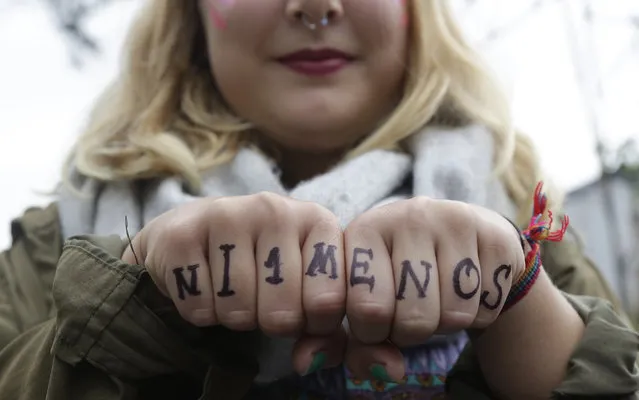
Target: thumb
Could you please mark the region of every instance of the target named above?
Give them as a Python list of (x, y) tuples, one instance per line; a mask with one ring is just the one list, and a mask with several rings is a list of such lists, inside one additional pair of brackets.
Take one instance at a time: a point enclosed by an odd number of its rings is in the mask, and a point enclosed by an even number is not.
[(322, 369), (335, 367), (343, 363), (347, 339), (347, 334), (344, 328), (340, 327), (335, 333), (327, 336), (302, 336), (296, 343), (293, 350), (292, 360), (295, 371), (302, 376), (308, 375), (316, 372)]

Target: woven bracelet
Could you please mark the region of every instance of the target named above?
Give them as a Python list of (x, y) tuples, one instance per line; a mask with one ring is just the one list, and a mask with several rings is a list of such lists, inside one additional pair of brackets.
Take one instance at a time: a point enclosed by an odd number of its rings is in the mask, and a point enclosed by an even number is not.
[(569, 223), (569, 218), (565, 215), (561, 221), (561, 226), (558, 230), (551, 232), (553, 219), (552, 212), (548, 208), (547, 199), (546, 195), (542, 192), (543, 183), (539, 182), (536, 187), (534, 195), (533, 213), (528, 226), (524, 231), (521, 231), (522, 241), (522, 246), (526, 252), (526, 247), (524, 241), (528, 244), (529, 249), (525, 256), (525, 267), (524, 271), (511, 288), (501, 312), (505, 312), (524, 298), (536, 281), (542, 268), (540, 249), (540, 244), (545, 241), (549, 241), (558, 242), (562, 240)]

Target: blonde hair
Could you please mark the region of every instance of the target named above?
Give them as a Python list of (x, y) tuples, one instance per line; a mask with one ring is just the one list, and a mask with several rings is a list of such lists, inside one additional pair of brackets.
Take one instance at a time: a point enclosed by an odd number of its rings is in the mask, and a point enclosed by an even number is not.
[[(203, 28), (196, 1), (153, 0), (148, 2), (131, 31), (123, 69), (119, 77), (102, 95), (89, 118), (88, 125), (76, 144), (67, 163), (65, 174), (67, 181), (71, 174), (71, 166), (81, 174), (104, 181), (138, 179), (180, 174), (195, 191), (200, 187), (200, 171), (231, 161), (240, 145), (250, 142), (248, 123), (239, 119), (228, 110), (217, 90), (209, 69)], [(474, 122), (486, 126), (495, 136), (495, 169), (519, 211), (518, 222), (524, 224), (529, 217), (534, 186), (542, 177), (538, 159), (529, 138), (515, 132), (507, 99), (477, 53), (468, 45), (444, 0), (414, 1), (410, 5), (411, 25), (409, 54), (403, 99), (381, 126), (346, 156), (353, 157), (373, 149), (397, 147), (404, 139), (428, 124), (460, 125)]]

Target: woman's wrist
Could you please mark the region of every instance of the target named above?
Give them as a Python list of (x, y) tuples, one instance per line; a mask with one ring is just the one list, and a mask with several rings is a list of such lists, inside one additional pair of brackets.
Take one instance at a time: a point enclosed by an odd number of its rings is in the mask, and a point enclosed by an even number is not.
[(525, 266), (523, 271), (519, 277), (513, 283), (503, 307), (500, 313), (504, 313), (524, 298), (530, 291), (535, 283), (536, 283), (542, 269), (540, 252), (531, 250), (525, 253)]
[(541, 243), (544, 241), (561, 241), (568, 226), (569, 220), (567, 216), (562, 217), (560, 230), (552, 231), (553, 217), (552, 211), (548, 209), (546, 196), (542, 191), (542, 183), (539, 182), (534, 192), (533, 205), (533, 214), (527, 228), (522, 231), (512, 221), (508, 220), (513, 226), (517, 232), (520, 238), (521, 246), (524, 257), (524, 268), (514, 279), (501, 313), (505, 312), (511, 308), (525, 297), (536, 282), (542, 269), (541, 250)]
[(585, 329), (583, 321), (563, 295), (554, 285), (544, 270), (540, 268), (537, 280), (526, 296), (510, 308), (508, 312), (500, 314), (496, 321), (478, 335), (470, 335), (486, 381), (496, 394), (504, 398), (549, 398), (552, 391), (563, 381), (568, 363)]
[(580, 339), (584, 329), (583, 321), (543, 270), (540, 250), (542, 241), (561, 241), (569, 220), (564, 216), (560, 230), (551, 231), (553, 219), (551, 211), (547, 209), (547, 201), (541, 190), (541, 182), (535, 190), (533, 215), (527, 228), (521, 231), (513, 224), (521, 239), (521, 246), (525, 261), (524, 269), (515, 277), (506, 301), (498, 318), (488, 327), (480, 332), (471, 332), (470, 336), (487, 382), (498, 396), (508, 398), (548, 398), (555, 387), (560, 384), (565, 374), (566, 368), (573, 351)]

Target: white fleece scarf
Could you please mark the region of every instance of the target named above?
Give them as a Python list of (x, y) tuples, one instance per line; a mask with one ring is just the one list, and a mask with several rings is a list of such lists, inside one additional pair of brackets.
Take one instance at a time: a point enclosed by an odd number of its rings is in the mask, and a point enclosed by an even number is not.
[[(515, 207), (509, 199), (500, 181), (493, 176), (493, 138), (487, 130), (478, 126), (469, 126), (461, 128), (429, 127), (413, 135), (409, 141), (409, 154), (380, 150), (372, 151), (346, 162), (323, 174), (301, 183), (291, 190), (286, 190), (280, 181), (276, 166), (259, 152), (243, 148), (231, 162), (203, 175), (202, 196), (216, 197), (245, 195), (268, 191), (301, 200), (316, 202), (332, 211), (339, 219), (344, 227), (358, 215), (373, 207), (407, 197), (420, 195), (440, 199), (457, 200), (490, 208), (511, 219), (515, 218)], [(132, 183), (101, 184), (92, 180), (85, 181), (83, 187), (86, 195), (81, 198), (67, 192), (61, 193), (59, 203), (62, 228), (65, 237), (87, 234), (126, 236), (124, 219), (128, 218), (130, 235), (134, 234), (153, 218), (179, 205), (197, 198), (185, 192), (183, 182), (178, 178), (164, 179), (149, 190), (142, 201), (135, 195)], [(292, 373), (290, 357), (293, 342), (287, 339), (275, 340), (265, 338), (259, 359), (261, 372), (256, 382), (270, 382)]]

